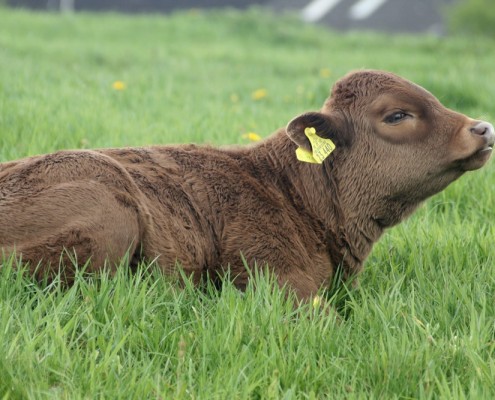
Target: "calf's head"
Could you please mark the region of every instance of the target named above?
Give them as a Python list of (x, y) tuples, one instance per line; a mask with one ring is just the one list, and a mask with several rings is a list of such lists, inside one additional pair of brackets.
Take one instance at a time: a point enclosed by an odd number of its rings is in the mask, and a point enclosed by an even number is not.
[[(385, 225), (393, 225), (417, 204), (431, 195), (440, 191), (464, 173), (482, 167), (490, 157), (495, 139), (493, 126), (486, 122), (475, 120), (446, 108), (430, 92), (415, 84), (388, 72), (366, 70), (351, 73), (337, 82), (320, 112), (302, 114), (292, 120), (287, 127), (287, 132), (291, 139), (304, 149), (311, 151), (311, 145), (304, 132), (306, 127), (314, 127), (318, 136), (331, 139), (337, 148), (324, 162), (338, 180), (343, 196), (360, 197), (359, 201), (375, 213), (374, 217)], [(400, 205), (397, 216), (392, 216), (387, 208)]]

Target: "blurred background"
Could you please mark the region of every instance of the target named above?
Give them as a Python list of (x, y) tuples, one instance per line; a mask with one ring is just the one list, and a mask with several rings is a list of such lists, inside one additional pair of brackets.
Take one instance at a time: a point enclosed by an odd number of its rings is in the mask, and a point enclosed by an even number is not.
[(9, 0), (5, 0), (9, 6), (66, 12), (83, 11), (114, 11), (130, 13), (168, 13), (183, 9), (229, 8), (244, 9), (255, 6), (262, 7), (277, 13), (290, 13), (297, 14), (306, 22), (326, 25), (336, 30), (359, 30), (406, 33), (426, 33), (436, 35), (444, 35), (451, 31), (460, 31), (495, 34), (495, 0), (489, 0), (179, 0)]
[(495, 92), (495, 0), (0, 0), (0, 157), (8, 159), (64, 148), (87, 148), (186, 142), (221, 144), (243, 143), (270, 134), (303, 110), (319, 109), (334, 81), (352, 69), (371, 68), (392, 71), (428, 88), (447, 106), (481, 119), (494, 120), (493, 101)]

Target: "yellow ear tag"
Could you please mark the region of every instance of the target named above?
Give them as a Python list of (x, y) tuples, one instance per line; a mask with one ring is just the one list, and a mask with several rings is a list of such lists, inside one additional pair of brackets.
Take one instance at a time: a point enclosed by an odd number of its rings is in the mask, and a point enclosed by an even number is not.
[(312, 127), (307, 127), (304, 132), (311, 144), (313, 152), (311, 152), (300, 147), (296, 151), (296, 155), (297, 159), (304, 162), (315, 163), (321, 164), (334, 150), (336, 147), (332, 140), (322, 138), (316, 135), (316, 130)]
[(318, 161), (313, 157), (313, 153), (300, 147), (299, 146), (296, 150), (296, 156), (299, 161), (307, 162), (308, 163), (318, 163)]

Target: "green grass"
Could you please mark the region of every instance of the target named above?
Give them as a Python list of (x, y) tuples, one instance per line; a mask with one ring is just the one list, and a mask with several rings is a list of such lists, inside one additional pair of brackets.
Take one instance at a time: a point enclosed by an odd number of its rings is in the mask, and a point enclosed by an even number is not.
[[(74, 286), (66, 290), (57, 283), (38, 286), (5, 263), (0, 272), (0, 398), (125, 398), (268, 399), (363, 398), (495, 399), (495, 257), (494, 240), (495, 168), (491, 162), (484, 170), (469, 174), (426, 203), (411, 219), (388, 232), (375, 248), (365, 267), (359, 289), (337, 291), (334, 301), (344, 317), (339, 325), (332, 317), (308, 308), (295, 311), (269, 277), (260, 275), (243, 296), (226, 281), (223, 290), (186, 288), (182, 290), (172, 281), (151, 270), (128, 276), (123, 268), (116, 277), (78, 278)], [(67, 148), (101, 147), (188, 142), (219, 144), (246, 143), (241, 134), (253, 131), (264, 137), (303, 111), (319, 108), (334, 81), (350, 70), (364, 67), (392, 70), (430, 89), (448, 106), (475, 117), (495, 121), (495, 41), (479, 38), (392, 37), (370, 34), (341, 35), (303, 24), (289, 17), (274, 18), (258, 10), (246, 12), (180, 13), (168, 17), (77, 14), (72, 16), (0, 10), (0, 161)], [(264, 87), (267, 97), (253, 101), (251, 93)], [(125, 91), (112, 90), (113, 81), (125, 81)]]

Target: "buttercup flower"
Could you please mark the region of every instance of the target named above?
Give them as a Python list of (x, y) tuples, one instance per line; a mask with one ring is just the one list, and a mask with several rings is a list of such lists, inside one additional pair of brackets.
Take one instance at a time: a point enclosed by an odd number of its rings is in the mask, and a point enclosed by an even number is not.
[(328, 68), (324, 68), (320, 69), (320, 77), (325, 78), (329, 78), (331, 75), (331, 70)]
[(262, 88), (255, 90), (251, 95), (253, 100), (260, 100), (266, 97), (267, 97), (268, 93), (266, 89)]
[(247, 139), (254, 142), (262, 140), (261, 136), (256, 133), (252, 132), (249, 132), (242, 135), (243, 140), (244, 139)]
[(126, 84), (122, 81), (118, 81), (120, 80), (116, 81), (112, 84), (112, 88), (115, 90), (119, 91), (127, 89), (126, 88)]

